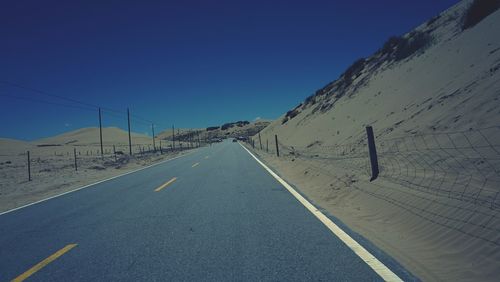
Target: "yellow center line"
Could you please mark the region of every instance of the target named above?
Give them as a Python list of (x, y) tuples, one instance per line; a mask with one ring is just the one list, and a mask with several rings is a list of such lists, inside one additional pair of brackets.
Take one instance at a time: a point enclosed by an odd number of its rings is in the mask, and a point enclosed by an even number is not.
[(73, 248), (77, 246), (77, 244), (69, 244), (63, 248), (53, 254), (34, 266), (25, 272), (14, 279), (12, 281), (14, 282), (18, 282), (23, 281), (44, 267), (64, 254), (69, 251)]
[(199, 163), (196, 163), (191, 166), (194, 167), (195, 167), (199, 165)]
[(177, 178), (175, 177), (173, 178), (167, 182), (163, 184), (159, 187), (154, 190), (156, 192), (158, 192), (166, 187), (172, 183), (176, 181)]

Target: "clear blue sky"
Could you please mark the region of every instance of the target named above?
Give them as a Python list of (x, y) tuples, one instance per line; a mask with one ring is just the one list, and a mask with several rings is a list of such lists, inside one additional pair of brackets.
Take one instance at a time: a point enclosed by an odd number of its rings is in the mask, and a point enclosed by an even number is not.
[[(392, 0), (370, 1), (280, 1), (262, 0), (242, 1), (235, 0), (221, 1), (28, 1), (3, 1), (0, 5), (0, 81), (12, 82), (56, 95), (122, 111), (130, 106), (132, 113), (156, 122), (158, 131), (174, 124), (181, 127), (205, 127), (231, 121), (261, 118), (274, 119), (299, 103), (315, 91), (336, 78), (357, 58), (368, 56), (381, 46), (389, 36), (402, 34), (454, 4), (457, 0), (442, 0), (400, 1)], [(0, 83), (0, 137), (30, 140), (84, 127), (97, 125), (97, 111), (65, 107), (53, 104), (72, 104), (66, 101)], [(126, 129), (126, 119), (104, 112), (103, 119), (104, 126), (118, 126)], [(142, 133), (148, 131), (146, 124), (133, 119), (133, 130)]]

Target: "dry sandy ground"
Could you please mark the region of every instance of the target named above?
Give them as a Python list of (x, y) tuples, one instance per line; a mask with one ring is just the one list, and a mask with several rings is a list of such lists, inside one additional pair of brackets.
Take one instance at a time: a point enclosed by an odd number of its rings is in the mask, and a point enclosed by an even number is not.
[[(178, 151), (180, 143), (176, 142), (176, 151), (171, 151), (171, 142), (162, 140), (162, 149), (160, 153), (160, 139), (155, 140), (156, 152), (154, 150), (151, 137), (138, 134), (132, 134), (133, 156), (129, 157), (128, 133), (118, 128), (103, 128), (103, 142), (104, 160), (100, 155), (99, 132), (97, 128), (85, 128), (56, 136), (30, 142), (0, 138), (0, 212), (27, 204), (89, 184), (134, 170), (186, 153), (188, 150)], [(30, 151), (31, 175), (32, 180), (28, 182), (28, 168), (27, 151)], [(78, 169), (75, 172), (75, 149)], [(184, 143), (182, 148), (187, 149), (188, 144)]]
[(77, 156), (78, 171), (75, 171), (73, 156), (33, 156), (31, 161), (32, 181), (28, 181), (27, 163), (26, 156), (22, 155), (15, 158), (9, 157), (0, 157), (0, 212), (14, 208), (89, 184), (147, 166), (188, 152), (188, 150), (180, 152), (178, 151), (173, 152), (169, 150), (163, 152), (138, 154), (131, 157), (127, 155), (119, 155), (115, 161), (114, 156), (108, 154), (103, 160), (99, 157)]
[[(425, 280), (466, 281), (498, 281), (500, 276), (500, 18), (500, 9), (484, 18), (472, 28), (462, 29), (462, 23), (473, 0), (463, 0), (438, 16), (424, 23), (402, 37), (386, 44), (372, 55), (349, 69), (340, 78), (321, 89), (260, 132), (263, 145), (269, 142), (269, 150), (274, 151), (274, 139), (277, 134), (284, 157), (277, 159), (260, 151), (259, 136), (253, 136), (253, 140), (263, 159), (310, 198), (394, 257), (415, 274)], [(365, 128), (373, 125), (381, 170), (380, 178), (372, 182), (367, 181), (370, 177)], [(428, 38), (420, 48), (399, 60), (394, 54), (420, 38)]]
[(500, 274), (500, 212), (487, 207), (417, 190), (408, 189), (383, 178), (370, 182), (368, 174), (343, 161), (327, 161), (298, 158), (284, 151), (278, 159), (273, 152), (267, 153), (256, 148), (252, 151), (291, 184), (296, 187), (317, 205), (324, 209), (393, 257), (411, 272), (425, 281), (498, 281)]

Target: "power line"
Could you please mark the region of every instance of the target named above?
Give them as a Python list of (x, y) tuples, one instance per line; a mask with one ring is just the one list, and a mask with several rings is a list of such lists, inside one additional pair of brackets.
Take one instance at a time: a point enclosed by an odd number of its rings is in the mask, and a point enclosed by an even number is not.
[[(115, 117), (120, 114), (122, 118), (127, 116), (126, 112), (113, 109), (81, 101), (71, 98), (69, 98), (54, 94), (41, 90), (26, 86), (20, 84), (7, 81), (0, 80), (0, 83), (5, 85), (30, 91), (37, 94), (55, 98), (63, 100), (81, 105), (81, 106), (63, 104), (55, 102), (48, 101), (25, 97), (11, 95), (5, 94), (0, 94), (3, 96), (17, 99), (21, 99), (34, 101), (49, 104), (80, 109), (89, 110), (97, 110), (100, 108), (105, 111), (109, 114), (112, 113)], [(156, 123), (152, 121), (136, 114), (131, 114), (131, 116), (135, 117), (136, 122), (138, 121), (148, 125)]]
[(99, 106), (92, 104), (80, 101), (74, 99), (61, 96), (53, 94), (37, 89), (26, 86), (21, 85), (19, 84), (6, 81), (0, 81), (0, 83), (8, 85), (12, 87), (14, 87), (26, 90), (43, 95), (52, 97), (68, 101), (79, 104), (98, 109), (100, 107)]
[(90, 111), (94, 111), (97, 109), (92, 108), (79, 106), (75, 105), (70, 105), (53, 102), (49, 101), (43, 100), (27, 97), (16, 96), (7, 94), (0, 94), (0, 96), (5, 97), (23, 100), (33, 101), (36, 102), (48, 104), (65, 107), (75, 108), (78, 109)]

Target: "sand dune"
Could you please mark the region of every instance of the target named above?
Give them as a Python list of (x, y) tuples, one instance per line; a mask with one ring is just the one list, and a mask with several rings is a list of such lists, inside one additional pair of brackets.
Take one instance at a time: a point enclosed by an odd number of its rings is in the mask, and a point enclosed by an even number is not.
[[(93, 127), (88, 128), (84, 128), (47, 138), (36, 140), (30, 143), (40, 145), (45, 144), (68, 145), (83, 145), (100, 144), (100, 133), (99, 128)], [(107, 127), (102, 129), (103, 137), (103, 144), (108, 145), (128, 144), (128, 132), (116, 127)], [(152, 143), (152, 138), (148, 136), (136, 133), (131, 133), (131, 137), (135, 143), (146, 144)]]
[(0, 155), (7, 155), (12, 154), (12, 151), (14, 147), (16, 151), (16, 152), (29, 150), (34, 145), (28, 142), (14, 139), (2, 138), (0, 138)]
[[(500, 10), (492, 13), (473, 27), (463, 30), (462, 23), (472, 1), (462, 1), (404, 36), (388, 42), (373, 55), (354, 64), (339, 78), (326, 86), (261, 131), (262, 138), (271, 142), (270, 152), (257, 151), (265, 160), (312, 199), (394, 257), (415, 274), (425, 280), (466, 281), (496, 281), (500, 275), (500, 196), (500, 161), (500, 38), (498, 28), (500, 24)], [(382, 171), (379, 179), (369, 183), (370, 174), (365, 129), (369, 124), (374, 128)], [(282, 157), (274, 157), (274, 135), (279, 138)], [(413, 42), (424, 42), (413, 49), (409, 47)], [(406, 47), (411, 54), (401, 52)]]

